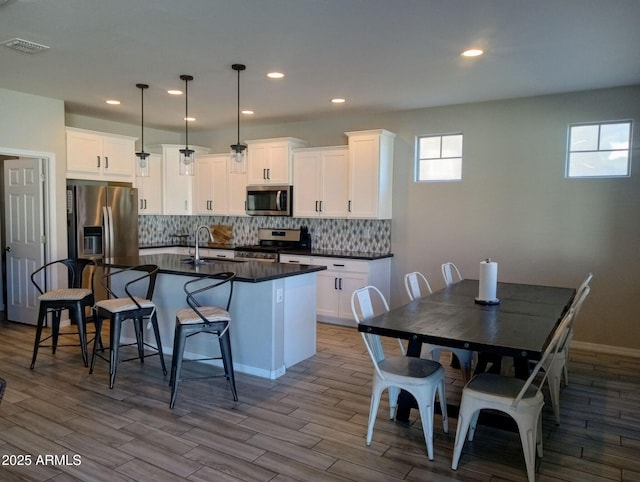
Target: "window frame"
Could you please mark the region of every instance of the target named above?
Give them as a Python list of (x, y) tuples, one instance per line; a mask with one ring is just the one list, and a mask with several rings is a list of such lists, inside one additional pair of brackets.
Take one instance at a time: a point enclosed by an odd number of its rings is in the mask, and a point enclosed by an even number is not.
[[(458, 132), (454, 132), (422, 135), (416, 136), (414, 167), (414, 182), (418, 183), (447, 182), (461, 182), (463, 177), (462, 172), (463, 168), (464, 150), (464, 133), (460, 131)], [(420, 167), (421, 161), (441, 160), (456, 160), (460, 159), (460, 178), (420, 179)], [(420, 149), (421, 140), (429, 138), (440, 138), (440, 157), (422, 157)], [(442, 155), (443, 147), (443, 139), (449, 137), (453, 137), (455, 136), (460, 136), (461, 140), (460, 155), (454, 157)]]
[[(567, 143), (565, 163), (565, 179), (599, 179), (622, 178), (627, 178), (631, 177), (632, 156), (633, 149), (632, 145), (633, 141), (633, 119), (621, 119), (617, 120), (573, 123), (568, 125), (567, 132)], [(588, 153), (614, 153), (612, 152), (627, 151), (627, 159), (626, 174), (612, 174), (584, 175), (570, 175), (571, 159), (571, 154)], [(629, 143), (626, 149), (601, 149), (601, 129), (604, 126), (614, 124), (628, 124)], [(590, 126), (597, 126), (598, 130), (597, 139), (597, 149), (571, 150), (572, 136), (572, 129), (578, 127), (588, 127)]]

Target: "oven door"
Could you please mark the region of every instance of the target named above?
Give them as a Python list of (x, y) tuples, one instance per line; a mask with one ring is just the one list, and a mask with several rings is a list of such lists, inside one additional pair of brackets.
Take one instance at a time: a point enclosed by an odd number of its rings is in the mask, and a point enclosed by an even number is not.
[(288, 216), (292, 216), (292, 186), (259, 186), (251, 185), (247, 186), (246, 209), (247, 214), (252, 215), (267, 215)]

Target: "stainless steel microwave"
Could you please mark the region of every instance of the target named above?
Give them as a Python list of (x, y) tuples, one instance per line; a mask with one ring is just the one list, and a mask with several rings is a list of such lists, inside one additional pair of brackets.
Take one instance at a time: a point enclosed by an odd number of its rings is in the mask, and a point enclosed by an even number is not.
[(289, 185), (247, 185), (246, 208), (247, 214), (252, 215), (281, 216), (292, 216), (292, 195), (293, 187)]

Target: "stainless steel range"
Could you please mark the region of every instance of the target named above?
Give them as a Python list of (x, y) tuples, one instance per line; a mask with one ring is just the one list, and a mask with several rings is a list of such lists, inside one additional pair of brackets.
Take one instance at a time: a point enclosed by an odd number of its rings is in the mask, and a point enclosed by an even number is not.
[(300, 230), (290, 229), (278, 229), (260, 228), (258, 233), (259, 241), (257, 245), (240, 246), (235, 248), (235, 259), (249, 261), (276, 262), (279, 260), (279, 253), (283, 250), (298, 250), (303, 251), (311, 249), (308, 231), (306, 227), (302, 226)]

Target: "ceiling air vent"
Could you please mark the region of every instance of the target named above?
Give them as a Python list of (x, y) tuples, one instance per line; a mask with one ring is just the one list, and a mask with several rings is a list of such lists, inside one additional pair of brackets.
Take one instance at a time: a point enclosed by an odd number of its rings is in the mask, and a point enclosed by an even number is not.
[(32, 54), (40, 52), (48, 49), (51, 47), (22, 39), (18, 38), (13, 38), (0, 44), (12, 49), (22, 52)]

